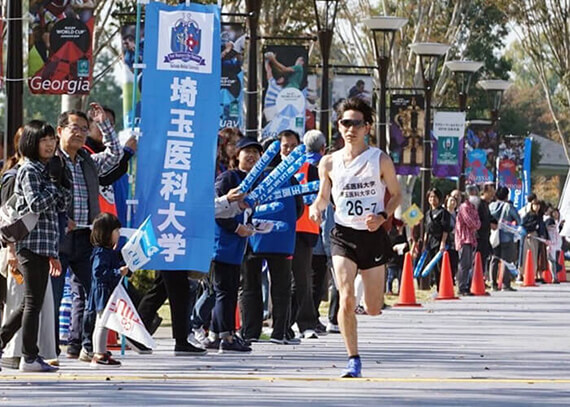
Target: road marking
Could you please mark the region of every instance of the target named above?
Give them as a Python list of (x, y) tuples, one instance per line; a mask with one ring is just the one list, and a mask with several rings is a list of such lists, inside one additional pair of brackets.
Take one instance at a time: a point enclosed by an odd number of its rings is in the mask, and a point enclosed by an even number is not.
[(570, 384), (570, 378), (556, 379), (518, 378), (513, 379), (503, 378), (377, 378), (357, 378), (345, 379), (338, 377), (310, 377), (296, 376), (292, 377), (276, 376), (263, 376), (247, 375), (243, 376), (217, 375), (118, 375), (111, 374), (107, 375), (88, 375), (36, 373), (37, 374), (0, 375), (0, 381), (116, 381), (238, 381), (294, 382), (332, 382), (347, 381), (385, 383), (481, 383), (508, 384)]

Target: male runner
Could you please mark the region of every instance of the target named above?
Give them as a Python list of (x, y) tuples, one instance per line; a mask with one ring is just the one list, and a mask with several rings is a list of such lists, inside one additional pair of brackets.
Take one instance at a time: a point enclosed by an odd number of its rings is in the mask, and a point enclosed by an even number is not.
[[(349, 358), (347, 369), (343, 371), (342, 377), (361, 377), (361, 365), (357, 343), (357, 328), (354, 280), (360, 269), (364, 288), (364, 305), (368, 315), (377, 315), (381, 313), (384, 296), (383, 289), (385, 282), (385, 264), (391, 256), (391, 246), (385, 230), (381, 226), (399, 205), (401, 198), (400, 186), (397, 180), (393, 163), (389, 156), (377, 148), (368, 146), (364, 139), (369, 133), (373, 120), (372, 109), (361, 99), (352, 98), (345, 101), (339, 106), (339, 129), (346, 145), (340, 150), (330, 155), (323, 157), (319, 165), (320, 188), (317, 199), (309, 208), (310, 218), (320, 225), (322, 211), (326, 209), (332, 192), (333, 201), (335, 205), (335, 227), (331, 233), (331, 251), (336, 282), (340, 296), (340, 305), (338, 320)], [(387, 188), (390, 194), (390, 200), (384, 206), (384, 197)]]

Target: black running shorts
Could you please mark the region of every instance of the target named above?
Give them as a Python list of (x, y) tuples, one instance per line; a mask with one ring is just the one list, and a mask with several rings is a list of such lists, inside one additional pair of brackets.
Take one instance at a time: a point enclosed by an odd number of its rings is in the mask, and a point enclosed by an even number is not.
[(391, 258), (393, 254), (391, 243), (384, 228), (380, 227), (377, 231), (373, 232), (365, 230), (358, 230), (336, 224), (331, 233), (331, 255), (345, 257), (355, 262), (359, 270), (364, 270), (386, 264)]

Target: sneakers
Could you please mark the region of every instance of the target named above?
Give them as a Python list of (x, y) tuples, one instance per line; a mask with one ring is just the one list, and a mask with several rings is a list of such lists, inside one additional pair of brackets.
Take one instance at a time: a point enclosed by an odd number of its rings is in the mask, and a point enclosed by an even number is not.
[(78, 358), (80, 361), (90, 363), (94, 357), (94, 356), (93, 352), (89, 352), (83, 348), (82, 348), (79, 355), (79, 358)]
[(326, 331), (329, 333), (340, 333), (340, 328), (338, 324), (334, 324), (330, 322), (327, 324)]
[(176, 356), (199, 356), (204, 355), (207, 353), (206, 349), (200, 348), (202, 347), (197, 347), (189, 343), (185, 343), (183, 344), (177, 344), (175, 345), (174, 354)]
[(327, 331), (326, 330), (326, 326), (324, 325), (319, 321), (316, 325), (314, 329), (318, 336), (319, 335), (326, 335)]
[(304, 330), (301, 335), (301, 338), (308, 339), (318, 339), (318, 335), (317, 334), (314, 330), (310, 329), (306, 329), (308, 330)]
[(45, 362), (42, 357), (38, 356), (32, 361), (28, 363), (23, 356), (20, 361), (19, 370), (23, 372), (54, 372), (60, 369), (56, 366), (52, 366)]
[(275, 344), (284, 345), (299, 345), (301, 342), (302, 341), (298, 338), (293, 338), (289, 339), (285, 338), (281, 339), (275, 338), (271, 337), (273, 338), (270, 338), (270, 342)]
[(152, 354), (152, 349), (147, 347), (144, 345), (125, 336), (125, 340), (129, 347), (139, 354)]
[(220, 345), (220, 339), (218, 338), (213, 339), (211, 338), (207, 338), (203, 345), (206, 349), (219, 349)]
[(111, 357), (107, 352), (103, 354), (98, 354), (94, 355), (90, 363), (90, 367), (95, 369), (112, 368), (117, 368), (121, 366), (121, 362)]
[(514, 292), (518, 290), (510, 286), (504, 286), (502, 289), (502, 291), (509, 291)]
[(239, 337), (234, 336), (231, 342), (225, 338), (220, 341), (219, 353), (230, 353), (234, 352), (239, 353), (248, 353), (252, 351), (251, 347), (247, 346)]
[(358, 315), (367, 315), (365, 308), (361, 305), (358, 305), (355, 310), (355, 313)]
[(362, 377), (361, 372), (361, 362), (360, 358), (350, 358), (348, 362), (347, 367), (342, 373), (341, 376), (343, 378), (358, 378)]
[(203, 327), (201, 327), (197, 329), (193, 329), (193, 335), (196, 341), (197, 341), (202, 345), (206, 343), (208, 336), (207, 338), (207, 334)]
[(69, 359), (78, 359), (79, 357), (80, 351), (74, 352), (76, 351), (68, 350), (66, 354), (66, 358)]

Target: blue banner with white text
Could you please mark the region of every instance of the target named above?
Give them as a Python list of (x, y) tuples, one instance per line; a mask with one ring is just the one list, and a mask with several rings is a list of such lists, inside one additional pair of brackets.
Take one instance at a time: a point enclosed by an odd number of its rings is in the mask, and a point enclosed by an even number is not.
[(142, 94), (141, 136), (138, 153), (138, 165), (135, 197), (138, 203), (134, 219), (136, 225), (140, 225), (150, 214), (160, 250), (145, 267), (149, 269), (164, 270), (192, 270), (207, 272), (211, 260), (214, 238), (214, 191), (213, 184), (217, 134), (219, 122), (221, 60), (220, 53), (220, 14), (218, 6), (197, 4), (169, 6), (156, 1), (146, 6), (144, 63), (146, 67), (143, 77)]

